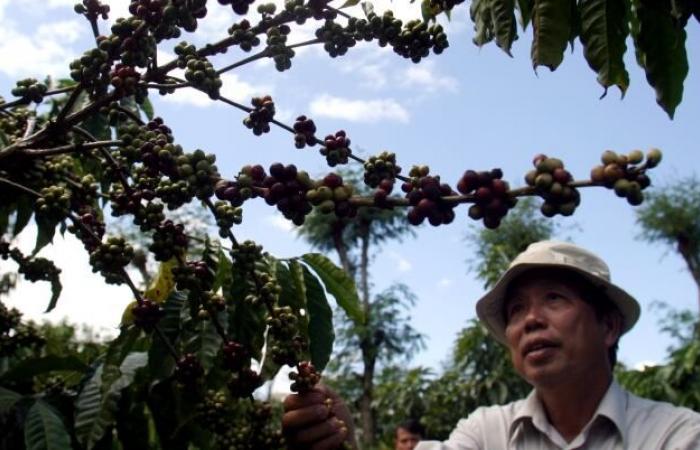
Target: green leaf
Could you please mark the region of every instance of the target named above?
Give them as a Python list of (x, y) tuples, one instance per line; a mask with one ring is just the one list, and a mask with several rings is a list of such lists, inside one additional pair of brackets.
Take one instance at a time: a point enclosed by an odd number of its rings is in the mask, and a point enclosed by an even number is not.
[(360, 3), (361, 0), (347, 0), (338, 8), (341, 9), (342, 9), (354, 6)]
[(1, 130), (0, 131), (0, 149), (1, 149), (9, 145), (10, 145), (9, 139), (7, 137), (5, 133)]
[[(212, 320), (198, 320), (196, 323), (196, 333), (190, 337), (185, 346), (187, 352), (196, 354), (199, 361), (204, 369), (207, 371), (212, 367), (217, 354), (222, 344), (222, 338), (218, 333)], [(224, 328), (227, 324), (227, 316), (226, 312), (221, 312), (216, 316)]]
[(659, 2), (647, 0), (635, 0), (635, 6), (636, 18), (633, 22), (632, 33), (634, 40), (638, 62), (645, 71), (648, 83), (655, 89), (657, 102), (672, 119), (676, 108), (682, 99), (683, 91), (683, 83), (688, 73), (688, 63), (685, 45), (686, 33), (684, 29), (677, 26), (671, 14), (670, 5), (666, 2)]
[(231, 278), (232, 263), (224, 251), (220, 247), (218, 257), (218, 264), (217, 269), (212, 287), (212, 292), (217, 292), (219, 288), (220, 288), (226, 284), (226, 280)]
[(580, 38), (583, 45), (584, 55), (589, 65), (598, 75), (597, 79), (605, 90), (605, 94), (610, 86), (617, 86), (620, 90), (623, 97), (629, 85), (629, 76), (624, 63), (623, 57), (627, 49), (625, 42), (629, 32), (625, 3), (618, 0), (583, 0), (580, 4), (581, 30)]
[(332, 311), (329, 305), (323, 288), (317, 278), (305, 267), (302, 268), (306, 288), (307, 308), (309, 319), (308, 330), (311, 360), (313, 365), (319, 370), (323, 370), (328, 362), (331, 354), (335, 337), (332, 319)]
[[(175, 344), (179, 337), (181, 329), (181, 315), (182, 311), (185, 306), (186, 297), (184, 293), (175, 290), (166, 300), (162, 306), (164, 315), (158, 323), (160, 329), (163, 334), (171, 343)], [(175, 361), (168, 351), (167, 347), (158, 336), (153, 336), (151, 346), (149, 350), (148, 364), (151, 375), (154, 380), (166, 378), (170, 376), (174, 369)]]
[(533, 2), (535, 0), (517, 0), (516, 6), (520, 14), (519, 19), (521, 26), (524, 32), (526, 30), (527, 26), (530, 22), (532, 14)]
[(27, 414), (24, 425), (25, 445), (27, 450), (71, 450), (70, 437), (60, 416), (49, 404), (39, 399), (32, 405)]
[(122, 390), (131, 384), (138, 370), (147, 364), (147, 354), (143, 352), (133, 352), (126, 357), (119, 369), (121, 376), (108, 386), (103, 386), (103, 365), (99, 366), (92, 377), (85, 385), (75, 401), (75, 433), (79, 442), (89, 450), (101, 439), (108, 427), (112, 426), (115, 421), (115, 416)]
[(365, 16), (369, 16), (373, 11), (374, 13), (374, 7), (372, 3), (368, 1), (365, 1), (361, 3), (361, 5), (362, 9), (365, 15)]
[[(428, 21), (435, 20), (437, 15), (442, 12), (440, 5), (430, 0), (421, 0), (421, 13), (423, 21), (428, 22)], [(449, 9), (445, 14), (449, 14)]]
[(152, 120), (154, 117), (154, 111), (153, 106), (148, 97), (146, 97), (140, 105), (140, 108), (149, 120)]
[(106, 392), (110, 387), (122, 374), (120, 368), (128, 354), (132, 351), (137, 340), (142, 331), (134, 325), (129, 327), (122, 327), (120, 334), (117, 338), (110, 342), (105, 357), (103, 365), (103, 371), (101, 383), (104, 392)]
[(62, 291), (62, 285), (60, 279), (58, 275), (51, 279), (51, 289), (52, 295), (46, 310), (45, 309), (45, 313), (52, 311), (55, 307)]
[(232, 276), (228, 284), (224, 286), (224, 291), (230, 306), (229, 317), (229, 336), (234, 340), (244, 345), (250, 350), (253, 357), (259, 360), (264, 343), (265, 319), (265, 313), (263, 305), (253, 305), (244, 299), (249, 292), (245, 277), (237, 269), (233, 268), (231, 272)]
[[(282, 290), (279, 299), (280, 306), (289, 306), (297, 313), (301, 310), (306, 308), (306, 300), (303, 283), (299, 284), (299, 280), (294, 278), (291, 272), (291, 261), (289, 269), (282, 261), (276, 261), (275, 266), (276, 278)], [(300, 263), (296, 263), (297, 267)]]
[(514, 12), (515, 4), (515, 0), (491, 0), (491, 22), (492, 20), (496, 44), (511, 57), (512, 55), (510, 50), (513, 42), (517, 37), (516, 21)]
[(567, 44), (571, 35), (572, 21), (572, 9), (569, 1), (555, 0), (534, 0), (534, 6), (532, 11), (533, 37), (531, 52), (531, 58), (535, 69), (539, 66), (546, 66), (553, 72), (562, 61)]
[(34, 255), (38, 253), (41, 249), (50, 243), (52, 243), (55, 233), (57, 224), (48, 222), (45, 220), (36, 220), (38, 230), (37, 235), (35, 247), (32, 253)]
[(307, 265), (311, 267), (322, 280), (326, 290), (333, 295), (338, 304), (355, 324), (363, 324), (365, 319), (361, 308), (359, 299), (354, 281), (347, 273), (337, 266), (329, 259), (322, 254), (314, 253), (310, 253), (301, 256), (301, 258)]
[(34, 199), (26, 195), (19, 195), (16, 200), (17, 202), (17, 210), (15, 222), (13, 229), (13, 236), (17, 236), (26, 226), (29, 222), (34, 212), (33, 208), (34, 206)]
[(474, 24), (475, 34), (473, 38), (473, 42), (480, 47), (494, 39), (494, 35), (491, 11), (489, 0), (473, 0), (470, 6), (470, 16)]
[(36, 376), (57, 371), (63, 371), (84, 372), (88, 368), (80, 359), (75, 356), (69, 356), (63, 357), (52, 355), (43, 357), (27, 359), (22, 360), (0, 377), (1, 381), (6, 383), (11, 381), (28, 380)]
[(303, 266), (297, 260), (291, 260), (289, 263), (291, 281), (294, 287), (293, 291), (294, 293), (288, 301), (288, 304), (293, 307), (297, 307), (299, 309), (306, 308), (307, 299), (306, 288), (306, 282), (304, 276)]
[(0, 235), (4, 234), (9, 224), (9, 218), (12, 210), (9, 204), (0, 205)]
[(7, 414), (22, 397), (22, 395), (18, 393), (0, 386), (0, 416)]

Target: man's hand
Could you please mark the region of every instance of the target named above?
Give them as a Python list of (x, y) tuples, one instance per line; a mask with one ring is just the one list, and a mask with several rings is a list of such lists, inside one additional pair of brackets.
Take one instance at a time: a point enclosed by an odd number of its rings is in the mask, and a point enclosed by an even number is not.
[(282, 420), (283, 431), (290, 448), (309, 450), (332, 450), (345, 448), (356, 449), (352, 419), (348, 409), (340, 397), (328, 387), (322, 385), (318, 385), (307, 392), (300, 394), (291, 394), (284, 401), (284, 414)]

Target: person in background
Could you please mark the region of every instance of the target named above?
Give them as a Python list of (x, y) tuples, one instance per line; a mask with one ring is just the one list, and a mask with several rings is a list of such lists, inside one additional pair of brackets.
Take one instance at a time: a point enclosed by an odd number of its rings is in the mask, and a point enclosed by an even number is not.
[(394, 444), (394, 450), (414, 450), (425, 434), (424, 428), (418, 420), (412, 419), (400, 423), (395, 429)]
[[(504, 405), (480, 407), (460, 421), (446, 442), (421, 441), (416, 450), (497, 450), (520, 449), (557, 450), (581, 449), (598, 450), (700, 450), (700, 414), (688, 409), (638, 397), (626, 391), (614, 380), (613, 373), (620, 337), (634, 326), (640, 315), (639, 303), (622, 288), (612, 283), (608, 266), (601, 258), (582, 248), (565, 242), (543, 241), (531, 245), (514, 259), (502, 277), (476, 304), (477, 315), (493, 338), (508, 347), (515, 370), (534, 388), (526, 398)], [(327, 450), (348, 446), (356, 448), (349, 414), (343, 416), (343, 426), (331, 430), (323, 425), (330, 419), (318, 416), (312, 421), (296, 421), (302, 412), (313, 410), (316, 400), (311, 396), (298, 396), (286, 403), (283, 425), (292, 441), (311, 430), (328, 432), (318, 439), (306, 441), (306, 449)], [(338, 414), (348, 410), (336, 394), (332, 403)]]

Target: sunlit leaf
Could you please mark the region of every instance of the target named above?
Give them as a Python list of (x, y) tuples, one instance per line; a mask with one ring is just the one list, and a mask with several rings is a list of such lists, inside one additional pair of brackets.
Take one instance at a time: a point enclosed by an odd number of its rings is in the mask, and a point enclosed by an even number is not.
[(144, 293), (144, 297), (157, 303), (163, 303), (173, 290), (175, 286), (175, 281), (172, 273), (172, 269), (178, 266), (178, 260), (174, 257), (167, 261), (161, 262), (157, 273), (147, 290)]
[(364, 315), (362, 311), (354, 280), (343, 270), (335, 265), (332, 261), (322, 254), (314, 253), (309, 253), (301, 256), (301, 259), (322, 279), (325, 289), (335, 298), (337, 303), (356, 324), (360, 324), (364, 322)]
[(512, 55), (510, 50), (513, 42), (517, 37), (517, 29), (514, 11), (515, 5), (515, 0), (491, 0), (491, 10), (493, 27), (496, 44), (511, 57)]
[(531, 51), (532, 64), (535, 69), (539, 66), (545, 66), (554, 71), (562, 61), (565, 50), (571, 36), (572, 20), (572, 8), (569, 0), (535, 0), (532, 12), (533, 36)]
[(331, 354), (335, 337), (332, 318), (332, 311), (329, 305), (323, 288), (318, 279), (305, 267), (302, 268), (306, 288), (307, 310), (309, 318), (308, 329), (311, 361), (317, 369), (323, 370), (328, 362)]

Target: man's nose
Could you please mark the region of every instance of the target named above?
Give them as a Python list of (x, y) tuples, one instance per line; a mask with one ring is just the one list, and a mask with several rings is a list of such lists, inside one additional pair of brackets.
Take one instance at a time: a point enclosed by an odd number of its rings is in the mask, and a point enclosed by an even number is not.
[(536, 304), (531, 304), (527, 309), (524, 318), (524, 331), (529, 332), (544, 328), (546, 325), (546, 321), (542, 311)]

